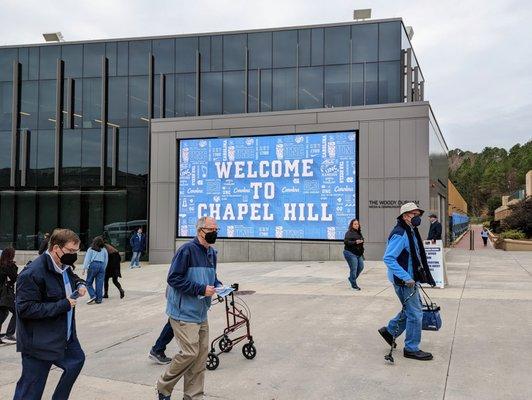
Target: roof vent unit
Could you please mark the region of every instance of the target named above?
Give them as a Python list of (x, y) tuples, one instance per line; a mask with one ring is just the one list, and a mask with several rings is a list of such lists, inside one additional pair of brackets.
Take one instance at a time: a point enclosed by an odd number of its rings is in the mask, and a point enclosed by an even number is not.
[(371, 15), (372, 9), (355, 9), (353, 13), (353, 18), (355, 21), (369, 19), (371, 18)]
[(65, 41), (61, 32), (53, 32), (51, 33), (43, 33), (43, 36), (46, 42), (63, 42)]
[(409, 40), (413, 40), (412, 39), (414, 35), (414, 31), (412, 26), (407, 26), (406, 28), (406, 32), (409, 39)]

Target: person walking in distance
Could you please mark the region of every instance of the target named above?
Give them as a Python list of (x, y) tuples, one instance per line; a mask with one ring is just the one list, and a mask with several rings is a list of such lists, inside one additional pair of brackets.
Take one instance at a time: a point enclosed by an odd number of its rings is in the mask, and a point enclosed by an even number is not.
[(140, 268), (140, 258), (146, 247), (146, 238), (143, 232), (142, 227), (138, 227), (137, 231), (134, 233), (130, 239), (130, 243), (133, 253), (130, 265), (130, 268)]
[(428, 233), (427, 240), (433, 241), (432, 242), (433, 245), (437, 240), (442, 240), (442, 226), (440, 222), (439, 222), (437, 217), (434, 213), (429, 215), (430, 225), (429, 231)]
[(483, 227), (483, 228), (480, 234), (481, 238), (482, 238), (484, 247), (488, 247), (487, 246), (489, 235), (488, 231), (486, 227)]
[(118, 250), (109, 243), (105, 243), (105, 248), (108, 254), (108, 262), (107, 266), (105, 270), (104, 293), (103, 298), (109, 298), (109, 279), (112, 279), (113, 283), (118, 290), (120, 294), (120, 298), (124, 298), (125, 293), (118, 279), (121, 278), (121, 273), (120, 269), (121, 265), (121, 258)]
[(167, 314), (180, 350), (172, 359), (166, 370), (159, 378), (156, 385), (158, 400), (169, 400), (174, 387), (182, 377), (184, 381), (184, 400), (203, 400), (206, 363), (209, 349), (209, 329), (207, 313), (211, 303), (211, 298), (215, 293), (215, 286), (221, 285), (217, 278), (216, 271), (217, 258), (216, 251), (212, 246), (216, 241), (218, 229), (215, 219), (210, 217), (200, 217), (196, 225), (196, 237), (179, 248), (172, 261), (167, 281), (169, 287), (167, 293)]
[(352, 219), (344, 238), (344, 257), (348, 264), (350, 271), (348, 279), (353, 289), (357, 290), (361, 290), (357, 283), (357, 279), (363, 270), (364, 266), (364, 259), (363, 257), (364, 249), (363, 245), (364, 239), (361, 232), (360, 223), (357, 219)]
[(50, 238), (48, 250), (36, 259), (20, 273), (17, 281), (16, 300), (17, 326), (17, 350), (22, 355), (22, 374), (16, 385), (14, 400), (41, 400), (50, 369), (54, 365), (64, 370), (51, 398), (53, 400), (67, 400), (74, 384), (84, 364), (85, 356), (77, 337), (75, 312), (76, 298), (85, 295), (86, 291), (83, 281), (71, 269), (77, 259), (80, 241), (78, 236), (70, 229), (56, 229)]
[(404, 352), (404, 357), (419, 360), (433, 360), (433, 354), (420, 350), (423, 315), (420, 296), (416, 285), (420, 283), (425, 283), (436, 286), (428, 266), (422, 240), (417, 228), (421, 222), (421, 217), (424, 212), (414, 202), (405, 204), (401, 207), (396, 226), (391, 230), (383, 259), (387, 269), (388, 279), (392, 284), (403, 309), (397, 316), (390, 320), (387, 326), (382, 327), (378, 331), (385, 341), (391, 346), (395, 339), (406, 329), (406, 334)]
[(0, 257), (0, 328), (5, 321), (10, 313), (12, 314), (10, 321), (7, 328), (6, 333), (0, 340), (0, 344), (12, 344), (16, 343), (15, 334), (16, 325), (15, 304), (15, 284), (17, 280), (18, 272), (18, 268), (14, 261), (15, 251), (12, 247), (4, 249)]
[(91, 247), (87, 250), (83, 264), (84, 274), (88, 269), (87, 278), (87, 289), (89, 293), (89, 299), (87, 304), (91, 304), (93, 303), (100, 304), (102, 301), (105, 272), (108, 262), (108, 253), (105, 247), (105, 244), (101, 236), (96, 236), (93, 240)]

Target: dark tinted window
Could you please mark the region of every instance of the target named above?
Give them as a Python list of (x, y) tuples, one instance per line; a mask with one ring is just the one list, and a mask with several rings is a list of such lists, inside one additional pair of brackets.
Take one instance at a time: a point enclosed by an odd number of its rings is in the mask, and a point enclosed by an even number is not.
[(325, 88), (324, 101), (325, 107), (338, 107), (349, 106), (349, 67), (345, 64), (340, 66), (329, 66), (325, 67)]
[(17, 250), (30, 250), (35, 248), (37, 239), (35, 234), (36, 214), (36, 192), (20, 192), (16, 194), (16, 223), (17, 231), (15, 245)]
[(12, 83), (8, 82), (0, 82), (0, 130), (6, 130), (11, 129), (12, 121), (12, 94), (13, 90)]
[(273, 70), (273, 105), (272, 109), (275, 111), (280, 110), (290, 110), (296, 108), (296, 68), (286, 68), (282, 69)]
[(197, 37), (192, 37), (188, 38), (180, 38), (176, 39), (176, 72), (195, 72), (196, 68), (196, 55), (198, 47), (198, 41)]
[(108, 122), (121, 127), (123, 126), (127, 126), (128, 112), (128, 97), (127, 93), (128, 87), (127, 77), (109, 77), (108, 97)]
[(56, 91), (56, 80), (40, 80), (39, 83), (39, 121), (38, 125), (40, 129), (55, 129), (55, 120)]
[(175, 51), (175, 41), (172, 39), (163, 39), (161, 40), (153, 40), (152, 45), (152, 50), (155, 60), (155, 69), (154, 67), (155, 74), (166, 73), (174, 73)]
[[(20, 102), (20, 128), (34, 129), (37, 128), (38, 122), (38, 81), (23, 81), (21, 85)], [(55, 116), (55, 109), (54, 114)]]
[(104, 197), (102, 192), (88, 192), (86, 193), (82, 193), (81, 200), (81, 234), (80, 238), (82, 241), (82, 247), (86, 249), (90, 246), (94, 237), (101, 235), (104, 230), (103, 222), (104, 220), (104, 207), (103, 203)]
[(379, 23), (379, 60), (382, 61), (396, 60), (400, 60), (401, 50), (401, 23), (397, 21), (392, 22)]
[(323, 65), (324, 53), (324, 28), (316, 28), (312, 29), (311, 36), (311, 65)]
[(350, 26), (343, 26), (339, 27), (325, 28), (325, 64), (344, 64), (350, 62)]
[[(18, 51), (18, 61), (21, 66), (20, 73), (20, 79), (25, 80), (27, 80), (29, 75), (28, 67), (29, 61), (29, 48), (19, 48)], [(3, 80), (1, 79), (0, 79), (1, 82)]]
[(102, 58), (105, 54), (105, 43), (89, 43), (84, 45), (83, 58), (83, 77), (102, 77)]
[(29, 59), (27, 69), (28, 67), (28, 79), (32, 80), (33, 79), (38, 79), (39, 75), (40, 52), (38, 47), (31, 47), (33, 48), (29, 48)]
[(289, 31), (279, 31), (273, 32), (273, 68), (284, 67), (292, 67), (296, 66), (297, 58), (297, 30), (293, 30)]
[(352, 64), (351, 81), (351, 105), (355, 106), (358, 105), (364, 105), (364, 64)]
[(210, 66), (210, 71), (221, 71), (223, 68), (223, 38), (220, 34), (219, 36), (211, 36), (211, 45)]
[(126, 240), (129, 244), (129, 236), (123, 235), (120, 230), (125, 228), (127, 208), (123, 206), (127, 203), (127, 195), (125, 190), (118, 190), (116, 191), (106, 191), (104, 194), (104, 219), (105, 223), (104, 227), (104, 231), (110, 243), (120, 251), (125, 251), (126, 245)]
[(106, 43), (106, 47), (105, 54), (108, 60), (108, 75), (111, 76), (116, 76), (117, 72), (117, 42), (109, 42), (111, 43)]
[(44, 233), (48, 232), (52, 232), (52, 230), (58, 226), (58, 192), (37, 192), (38, 200), (37, 223), (37, 241), (36, 245), (39, 246), (44, 238)]
[(356, 63), (359, 62), (368, 62), (377, 61), (378, 57), (378, 24), (358, 24), (356, 25), (352, 25), (352, 62)]
[(74, 94), (73, 99), (73, 105), (72, 110), (73, 108), (74, 122), (74, 128), (81, 128), (83, 124), (83, 116), (82, 112), (83, 98), (83, 79), (74, 79), (73, 84), (73, 90)]
[[(154, 87), (154, 118), (166, 118), (174, 116), (174, 88), (175, 90), (174, 75), (170, 74), (164, 76), (164, 99), (161, 98), (161, 75), (157, 75), (155, 78)], [(161, 103), (163, 103), (165, 107), (163, 115), (161, 112)]]
[(81, 207), (80, 198), (81, 196), (79, 192), (59, 192), (59, 223), (58, 225), (64, 228), (70, 229), (77, 233), (80, 233), (80, 223)]
[(66, 45), (62, 47), (62, 58), (64, 62), (64, 78), (75, 77), (82, 77), (83, 59), (83, 45)]
[(143, 76), (129, 78), (129, 126), (145, 126), (148, 122), (148, 77)]
[(53, 79), (56, 77), (57, 65), (57, 61), (60, 57), (60, 46), (44, 46), (40, 48), (40, 60), (39, 79)]
[(81, 146), (82, 150), (82, 155), (81, 159), (82, 171), (81, 181), (82, 187), (94, 187), (99, 186), (100, 182), (99, 178), (100, 174), (100, 151), (101, 133), (99, 129), (83, 129), (82, 136), (82, 142)]
[(117, 76), (124, 76), (128, 75), (129, 67), (129, 62), (128, 52), (129, 54), (128, 46), (128, 42), (117, 42), (117, 50), (116, 73)]
[(54, 169), (55, 141), (55, 130), (39, 130), (37, 137), (38, 144), (37, 145), (37, 167), (38, 171), (37, 182), (38, 187), (53, 187)]
[(400, 88), (400, 79), (401, 69), (399, 61), (392, 61), (388, 62), (383, 62), (379, 63), (379, 104), (401, 102), (400, 95), (401, 95)]
[(126, 186), (127, 169), (128, 155), (127, 143), (128, 143), (128, 128), (120, 128), (117, 133), (118, 135), (118, 155), (117, 153), (118, 161), (117, 182), (117, 186)]
[(299, 94), (298, 98), (299, 102), (299, 109), (323, 108), (323, 67), (309, 67), (299, 69)]
[(249, 69), (256, 69), (271, 68), (272, 62), (272, 32), (262, 32), (260, 33), (253, 33), (248, 35), (249, 61)]
[(13, 73), (13, 61), (17, 60), (17, 48), (13, 49), (0, 49), (0, 81), (12, 81)]
[(245, 72), (238, 71), (236, 72), (224, 72), (223, 77), (223, 113), (225, 114), (244, 113), (245, 93)]
[(365, 71), (365, 83), (366, 99), (365, 104), (378, 104), (378, 63), (367, 63)]
[(273, 87), (272, 80), (272, 70), (261, 70), (260, 83), (260, 88), (261, 88), (259, 97), (260, 101), (260, 111), (265, 112), (272, 111), (272, 91)]
[[(37, 187), (37, 179), (39, 175), (39, 171), (37, 167), (38, 157), (38, 148), (39, 130), (28, 130), (20, 133), (20, 137), (27, 142), (27, 166), (26, 186), (28, 189)], [(19, 151), (19, 159), (23, 158), (22, 157), (22, 146), (20, 146)], [(23, 164), (19, 164), (19, 173), (21, 170)], [(20, 172), (18, 175), (17, 181), (20, 181)]]
[(178, 74), (175, 76), (176, 82), (175, 88), (176, 102), (176, 116), (192, 116), (196, 114), (196, 79), (195, 74)]
[(236, 35), (227, 35), (223, 36), (223, 62), (224, 70), (243, 70), (245, 67), (245, 58), (246, 38), (246, 34), (240, 34)]
[(143, 75), (148, 74), (149, 58), (149, 54), (151, 50), (151, 44), (149, 40), (143, 41), (129, 41), (129, 75)]
[(62, 178), (61, 185), (67, 187), (80, 187), (81, 185), (80, 178), (81, 180), (81, 129), (73, 129), (71, 130), (64, 130), (62, 142)]
[(298, 30), (298, 66), (309, 66), (311, 57), (311, 29), (306, 29), (304, 30)]
[(100, 126), (101, 122), (101, 98), (102, 84), (100, 78), (88, 78), (83, 80), (83, 128), (95, 128)]
[[(9, 186), (10, 177), (11, 155), (11, 131), (0, 131), (0, 147), (3, 151), (0, 151), (0, 187), (5, 187)], [(2, 217), (1, 210), (0, 212), (0, 220)], [(0, 197), (0, 202), (3, 200)], [(0, 209), (2, 205), (0, 203)]]
[(203, 36), (199, 37), (199, 49), (201, 60), (201, 71), (210, 71), (210, 65), (211, 53), (210, 49), (211, 45), (211, 37), (207, 36)]
[(222, 73), (214, 72), (210, 73), (205, 73), (201, 75), (201, 82), (200, 111), (201, 115), (205, 115), (222, 114)]
[(128, 179), (127, 186), (140, 186), (141, 184), (145, 185), (147, 177), (148, 169), (148, 132), (147, 128), (130, 128), (128, 131)]

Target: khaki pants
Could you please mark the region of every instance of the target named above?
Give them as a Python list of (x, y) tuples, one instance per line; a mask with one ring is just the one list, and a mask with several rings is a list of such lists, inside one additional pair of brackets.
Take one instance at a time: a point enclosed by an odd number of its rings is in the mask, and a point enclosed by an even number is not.
[(206, 366), (206, 362), (209, 350), (209, 326), (207, 320), (200, 324), (177, 321), (170, 318), (170, 322), (176, 339), (179, 345), (180, 350), (173, 358), (167, 369), (160, 377), (157, 382), (157, 390), (164, 395), (170, 396), (177, 382), (184, 376), (184, 400), (198, 400), (203, 399), (204, 389), (204, 379)]

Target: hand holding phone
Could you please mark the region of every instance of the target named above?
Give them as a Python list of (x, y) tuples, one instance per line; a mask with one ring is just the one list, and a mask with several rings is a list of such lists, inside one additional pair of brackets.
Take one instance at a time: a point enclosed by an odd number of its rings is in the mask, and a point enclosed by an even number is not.
[(69, 297), (71, 299), (75, 300), (79, 298), (80, 296), (80, 294), (78, 290), (74, 290), (76, 291), (73, 291)]

